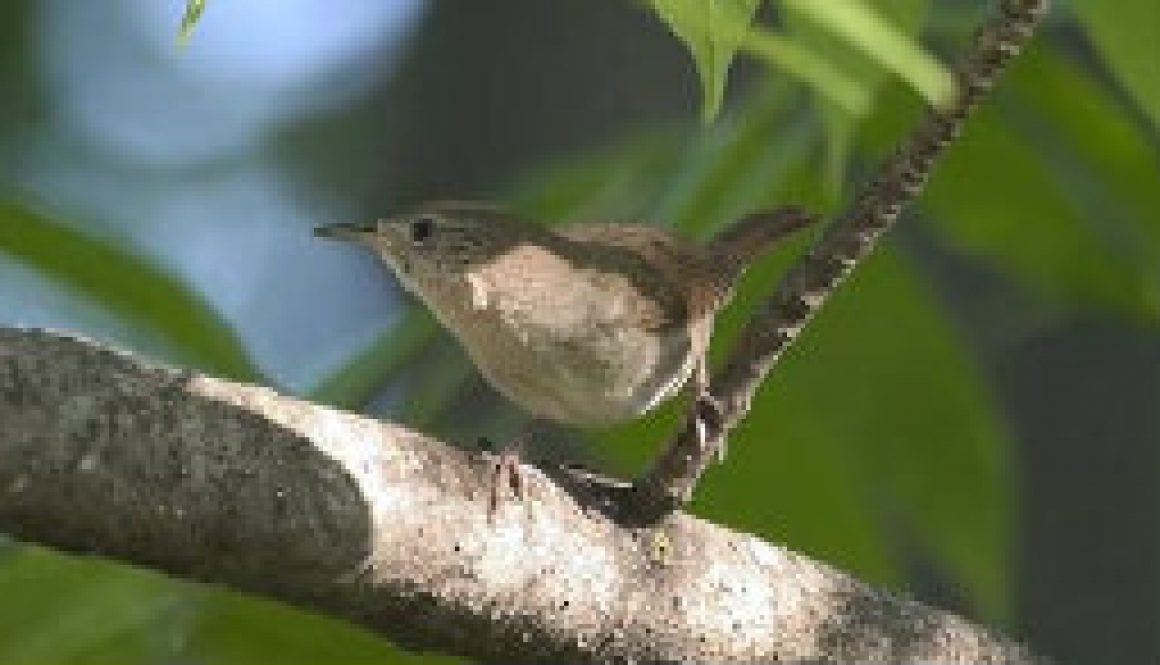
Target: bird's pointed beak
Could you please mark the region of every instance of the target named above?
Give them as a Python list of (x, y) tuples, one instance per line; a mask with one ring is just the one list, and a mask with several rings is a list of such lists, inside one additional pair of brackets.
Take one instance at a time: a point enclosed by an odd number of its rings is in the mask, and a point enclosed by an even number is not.
[(318, 227), (314, 228), (314, 236), (322, 238), (347, 241), (357, 241), (362, 239), (375, 232), (375, 225), (372, 223), (338, 223), (330, 225)]

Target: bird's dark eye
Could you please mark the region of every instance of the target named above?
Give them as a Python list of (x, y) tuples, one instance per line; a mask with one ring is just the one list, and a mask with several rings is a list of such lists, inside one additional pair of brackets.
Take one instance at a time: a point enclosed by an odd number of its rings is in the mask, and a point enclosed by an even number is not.
[(433, 234), (434, 228), (434, 220), (429, 217), (420, 217), (412, 221), (410, 228), (410, 233), (413, 244), (417, 245), (421, 245), (427, 242)]

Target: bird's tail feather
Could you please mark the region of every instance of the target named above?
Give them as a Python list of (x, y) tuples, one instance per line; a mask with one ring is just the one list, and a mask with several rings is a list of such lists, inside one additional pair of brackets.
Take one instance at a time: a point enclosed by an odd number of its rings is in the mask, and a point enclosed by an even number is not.
[(710, 253), (718, 262), (731, 268), (730, 281), (737, 278), (751, 262), (772, 249), (785, 237), (816, 222), (817, 217), (796, 206), (787, 206), (771, 210), (750, 213), (722, 231), (709, 242)]

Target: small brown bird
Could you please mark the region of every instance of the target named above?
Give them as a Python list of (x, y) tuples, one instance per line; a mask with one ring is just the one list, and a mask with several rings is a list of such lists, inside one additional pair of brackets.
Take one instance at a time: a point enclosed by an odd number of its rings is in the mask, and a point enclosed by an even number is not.
[(460, 342), (485, 378), (500, 392), (536, 417), (569, 425), (600, 428), (635, 419), (678, 392), (692, 375), (697, 400), (709, 400), (706, 356), (715, 315), (730, 298), (735, 283), (750, 262), (788, 234), (812, 222), (811, 217), (795, 207), (747, 216), (704, 246), (687, 241), (663, 228), (639, 224), (580, 223), (553, 229), (518, 218), (492, 206), (473, 203), (444, 202), (425, 205), (412, 212), (366, 224), (337, 224), (316, 229), (316, 236), (353, 240), (372, 249)]

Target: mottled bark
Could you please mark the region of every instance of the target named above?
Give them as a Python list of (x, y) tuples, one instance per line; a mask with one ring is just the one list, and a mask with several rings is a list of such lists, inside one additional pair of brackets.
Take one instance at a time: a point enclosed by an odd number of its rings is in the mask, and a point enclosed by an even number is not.
[(963, 619), (864, 585), (846, 574), (771, 544), (676, 512), (647, 528), (616, 522), (607, 504), (625, 488), (573, 473), (527, 469), (523, 500), (507, 501), (489, 520), (488, 503), (494, 459), (461, 451), (408, 430), (276, 394), (271, 390), (150, 366), (97, 344), (44, 331), (0, 329), (0, 530), (24, 540), (154, 568), (175, 576), (228, 585), (355, 621), (402, 645), (510, 662), (768, 662), (773, 661), (1026, 662), (1023, 648)]

